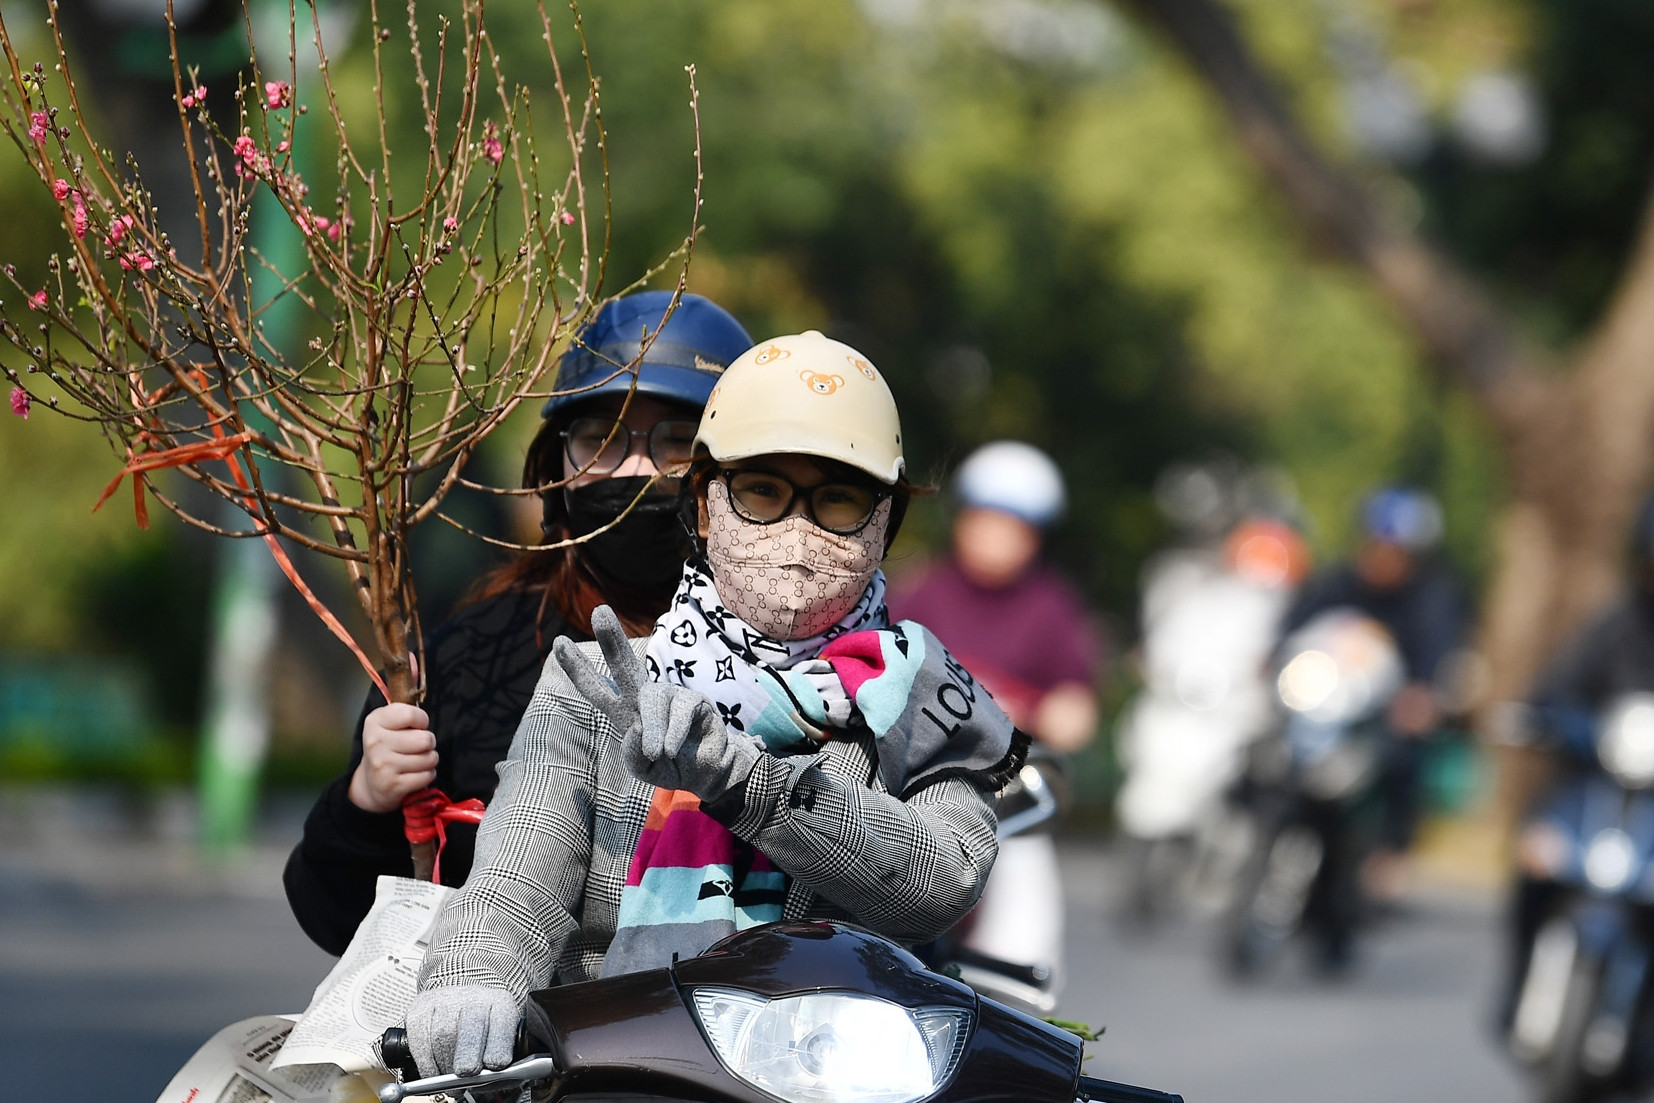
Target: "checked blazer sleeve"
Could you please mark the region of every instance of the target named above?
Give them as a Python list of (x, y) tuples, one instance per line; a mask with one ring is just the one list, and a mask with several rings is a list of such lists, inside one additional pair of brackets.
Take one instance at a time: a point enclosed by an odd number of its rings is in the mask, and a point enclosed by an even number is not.
[[(433, 925), (430, 948), (421, 971), (420, 989), (478, 983), (509, 990), (523, 1001), (532, 989), (595, 977), (613, 932), (627, 866), (645, 818), (652, 789), (632, 783), (621, 762), (619, 737), (610, 724), (577, 693), (554, 661), (548, 661), (506, 759), (499, 764), (500, 784), (479, 828), (472, 872), (464, 887), (451, 898)], [(581, 645), (601, 671), (606, 669), (594, 645)]]
[(924, 787), (904, 801), (879, 788), (871, 735), (831, 741), (817, 755), (761, 759), (746, 783), (739, 811), (707, 809), (792, 877), (788, 915), (795, 913), (794, 896), (804, 890), (818, 898), (810, 912), (821, 915), (824, 901), (863, 926), (900, 943), (919, 943), (939, 937), (961, 919), (978, 900), (998, 851), (990, 796), (966, 777), (947, 778)]

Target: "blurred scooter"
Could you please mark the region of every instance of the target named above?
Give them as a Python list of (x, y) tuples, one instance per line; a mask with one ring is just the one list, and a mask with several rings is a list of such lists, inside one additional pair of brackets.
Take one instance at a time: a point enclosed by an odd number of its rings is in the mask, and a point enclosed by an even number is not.
[(1353, 608), (1334, 608), (1315, 617), (1286, 639), (1275, 687), (1280, 719), (1273, 735), (1253, 746), (1238, 797), (1250, 821), (1249, 850), (1223, 929), (1222, 950), (1225, 966), (1236, 977), (1250, 977), (1271, 964), (1294, 936), (1303, 931), (1316, 937), (1320, 964), (1331, 970), (1347, 965), (1361, 909), (1360, 866), (1375, 842), (1387, 708), (1404, 683), (1404, 670), (1397, 644), (1383, 626)]
[(1274, 520), (1253, 520), (1235, 527), (1221, 555), (1197, 550), (1166, 554), (1144, 583), (1142, 665), (1144, 688), (1126, 705), (1117, 729), (1117, 751), (1127, 776), (1116, 800), (1117, 819), (1131, 851), (1127, 916), (1148, 925), (1191, 902), (1207, 911), (1220, 910), (1246, 849), (1245, 820), (1238, 820), (1226, 797), (1244, 770), (1246, 748), (1268, 730), (1274, 715), (1265, 670), (1279, 621), (1306, 563), (1300, 538), (1291, 528)]
[(1654, 693), (1625, 693), (1582, 727), (1596, 738), (1560, 746), (1570, 760), (1566, 775), (1527, 821), (1519, 837), (1518, 859), (1528, 898), (1539, 911), (1528, 920), (1535, 933), (1518, 968), (1522, 969), (1508, 1040), (1511, 1053), (1536, 1074), (1543, 1103), (1580, 1103), (1644, 1089), (1654, 1082), (1654, 1026), (1649, 1015), (1651, 957), (1654, 953)]
[[(974, 911), (951, 932), (913, 951), (932, 969), (963, 981), (981, 993), (1034, 1015), (1050, 1015), (1055, 1009), (1062, 978), (1050, 964), (1036, 959), (1032, 964), (1025, 963), (1028, 953), (1001, 956), (972, 944), (973, 924), (980, 918)], [(1035, 745), (1018, 775), (999, 793), (995, 808), (998, 823), (996, 832), (1002, 851), (1007, 842), (1050, 831), (1070, 802), (1070, 788), (1062, 757)], [(1052, 899), (1060, 910), (1060, 886), (1053, 873), (1050, 886), (1043, 884), (1042, 865), (1032, 865), (1033, 884), (1023, 884), (1030, 876), (1027, 862), (1020, 868), (1012, 867), (1022, 880), (1007, 886), (1009, 899), (1031, 899), (1035, 909), (1031, 917), (1037, 922), (1049, 913)]]

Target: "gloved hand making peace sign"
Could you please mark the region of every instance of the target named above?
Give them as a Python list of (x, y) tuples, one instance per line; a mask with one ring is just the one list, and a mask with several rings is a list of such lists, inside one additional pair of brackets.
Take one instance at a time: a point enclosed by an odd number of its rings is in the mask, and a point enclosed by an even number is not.
[(575, 689), (623, 735), (625, 762), (635, 776), (660, 788), (688, 790), (706, 801), (714, 801), (746, 779), (764, 752), (757, 740), (729, 732), (711, 701), (696, 691), (669, 683), (652, 681), (612, 610), (605, 604), (592, 612), (592, 630), (610, 669), (606, 679), (569, 638), (559, 637), (554, 644), (554, 658)]

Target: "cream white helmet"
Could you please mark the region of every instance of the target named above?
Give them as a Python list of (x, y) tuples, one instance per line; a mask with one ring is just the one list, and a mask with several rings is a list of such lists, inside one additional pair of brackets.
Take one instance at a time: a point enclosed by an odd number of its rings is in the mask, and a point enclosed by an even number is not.
[(771, 453), (805, 454), (839, 461), (865, 472), (888, 485), (896, 483), (905, 470), (900, 425), (894, 398), (878, 370), (858, 350), (813, 331), (763, 341), (737, 358), (723, 374), (706, 403), (695, 442), (716, 460), (725, 462)]

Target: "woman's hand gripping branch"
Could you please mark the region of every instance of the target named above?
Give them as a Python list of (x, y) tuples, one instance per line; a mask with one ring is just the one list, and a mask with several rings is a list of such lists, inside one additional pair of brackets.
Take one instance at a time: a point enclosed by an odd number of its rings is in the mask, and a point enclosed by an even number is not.
[(660, 788), (689, 790), (705, 801), (714, 801), (746, 779), (764, 752), (756, 740), (732, 737), (707, 697), (684, 687), (651, 680), (610, 607), (600, 605), (592, 615), (593, 633), (608, 664), (611, 678), (605, 678), (566, 636), (554, 644), (554, 657), (574, 688), (622, 734), (624, 759), (634, 776)]
[(387, 813), (399, 810), (404, 798), (431, 786), (435, 781), (438, 756), (435, 737), (429, 729), (429, 716), (423, 709), (409, 704), (393, 703), (371, 711), (364, 720), (362, 738), (363, 756), (351, 778), (347, 793), (351, 803), (368, 812)]

